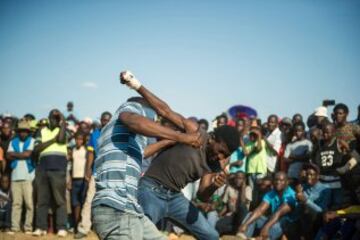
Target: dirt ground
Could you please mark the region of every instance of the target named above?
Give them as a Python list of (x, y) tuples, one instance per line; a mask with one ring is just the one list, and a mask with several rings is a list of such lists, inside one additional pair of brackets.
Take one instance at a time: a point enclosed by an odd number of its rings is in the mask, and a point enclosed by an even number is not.
[[(66, 240), (72, 240), (73, 238), (73, 234), (69, 234), (66, 238), (60, 238), (53, 234), (49, 234), (49, 235), (41, 237), (35, 237), (23, 234), (24, 233), (18, 233), (14, 235), (10, 235), (6, 234), (7, 233), (0, 232), (0, 240), (59, 240), (57, 239)], [(177, 239), (178, 240), (194, 240), (196, 239), (192, 237), (187, 235), (184, 235)], [(93, 233), (90, 234), (90, 235), (83, 239), (90, 240), (98, 240), (97, 236)], [(222, 240), (236, 240), (237, 238), (233, 236), (225, 236), (220, 239)]]

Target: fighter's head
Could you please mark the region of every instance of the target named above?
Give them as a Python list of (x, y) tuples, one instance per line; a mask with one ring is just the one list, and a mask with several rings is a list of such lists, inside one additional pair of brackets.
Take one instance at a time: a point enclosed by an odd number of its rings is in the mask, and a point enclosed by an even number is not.
[(236, 128), (229, 126), (225, 125), (217, 128), (214, 131), (211, 135), (210, 140), (209, 138), (209, 143), (206, 150), (207, 154), (207, 158), (208, 162), (213, 162), (218, 161), (226, 158), (231, 155), (230, 154), (238, 148), (240, 143), (240, 137), (239, 133)]

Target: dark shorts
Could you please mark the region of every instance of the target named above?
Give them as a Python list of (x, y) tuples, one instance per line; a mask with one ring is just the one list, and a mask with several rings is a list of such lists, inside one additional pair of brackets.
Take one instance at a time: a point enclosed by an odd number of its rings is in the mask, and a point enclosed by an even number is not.
[(87, 188), (87, 181), (86, 183), (85, 179), (74, 179), (72, 180), (71, 199), (71, 203), (72, 207), (81, 206), (84, 204), (86, 196)]

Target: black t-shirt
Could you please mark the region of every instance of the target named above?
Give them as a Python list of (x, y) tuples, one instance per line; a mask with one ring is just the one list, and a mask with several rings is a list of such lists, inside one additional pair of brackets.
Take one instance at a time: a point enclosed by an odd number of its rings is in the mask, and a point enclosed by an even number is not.
[(206, 173), (220, 171), (220, 164), (215, 164), (210, 166), (207, 162), (206, 155), (206, 150), (207, 140), (202, 147), (197, 149), (185, 144), (178, 143), (172, 147), (165, 150), (160, 153), (153, 159), (149, 168), (144, 175), (153, 179), (157, 182), (174, 191), (179, 191), (186, 186), (187, 183), (196, 181)]
[(320, 170), (320, 174), (323, 175), (337, 176), (339, 175), (336, 169), (342, 166), (343, 162), (344, 154), (340, 152), (338, 144), (338, 142), (334, 137), (334, 140), (327, 146), (324, 144), (319, 148), (316, 154), (315, 163), (319, 166)]

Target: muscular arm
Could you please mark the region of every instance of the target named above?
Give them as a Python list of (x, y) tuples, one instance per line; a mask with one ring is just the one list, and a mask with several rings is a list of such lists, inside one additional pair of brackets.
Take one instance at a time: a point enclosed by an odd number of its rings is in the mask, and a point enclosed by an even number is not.
[(134, 113), (126, 112), (122, 112), (119, 116), (119, 120), (124, 124), (132, 131), (150, 137), (157, 137), (161, 138), (175, 141), (192, 145), (197, 146), (201, 145), (200, 133), (199, 132), (191, 134), (186, 134), (174, 131), (174, 130), (164, 127), (159, 124), (152, 121), (140, 115)]
[(139, 94), (146, 99), (146, 100), (155, 111), (161, 116), (171, 121), (172, 122), (181, 129), (185, 130), (186, 132), (190, 133), (194, 132), (198, 130), (198, 125), (197, 123), (187, 119), (178, 113), (174, 112), (167, 104), (156, 96), (143, 86), (141, 86), (138, 91)]
[(221, 172), (217, 174), (215, 173), (210, 173), (206, 174), (201, 178), (198, 191), (197, 194), (198, 199), (204, 202), (207, 202), (218, 188), (225, 184), (226, 180), (226, 174), (223, 172)]
[(287, 214), (292, 210), (290, 206), (286, 203), (283, 203), (277, 211), (271, 216), (269, 220), (264, 226), (261, 232), (265, 231), (268, 232), (271, 227), (277, 222), (278, 222), (281, 217)]
[(238, 232), (244, 232), (244, 228), (246, 232), (246, 230), (249, 225), (255, 221), (260, 217), (265, 214), (265, 213), (269, 207), (270, 206), (267, 202), (263, 201), (262, 201), (260, 205), (252, 212), (250, 216), (239, 228)]
[(144, 151), (144, 158), (147, 158), (155, 154), (161, 150), (172, 145), (176, 143), (175, 141), (167, 140), (162, 140), (155, 143), (147, 145)]

